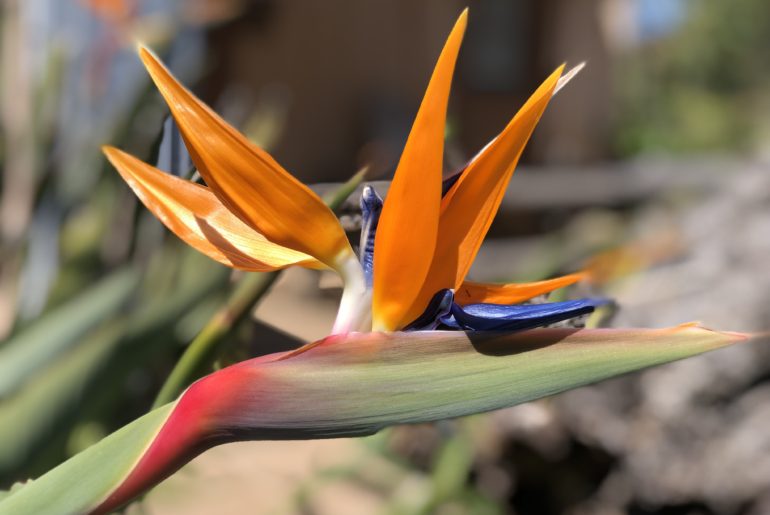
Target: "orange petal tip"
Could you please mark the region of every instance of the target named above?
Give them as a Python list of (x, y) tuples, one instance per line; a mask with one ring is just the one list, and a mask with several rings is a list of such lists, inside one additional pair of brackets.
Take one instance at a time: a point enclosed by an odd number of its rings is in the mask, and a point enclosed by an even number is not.
[(314, 257), (325, 264), (339, 271), (340, 262), (353, 253), (344, 231), (335, 215), (314, 192), (291, 175), (264, 150), (255, 145), (185, 88), (149, 49), (141, 45), (137, 48), (139, 56), (169, 107), (196, 167), (211, 190), (227, 209), (251, 228), (276, 244)]
[[(553, 92), (552, 95), (555, 95), (573, 79), (586, 65), (586, 61), (583, 61), (563, 74), (558, 80)], [(562, 64), (562, 68), (566, 66), (566, 64)]]

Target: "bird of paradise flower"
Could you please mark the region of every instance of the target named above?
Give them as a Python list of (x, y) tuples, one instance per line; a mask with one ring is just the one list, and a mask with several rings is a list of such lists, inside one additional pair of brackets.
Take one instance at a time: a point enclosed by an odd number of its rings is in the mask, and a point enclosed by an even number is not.
[(461, 14), (441, 52), (384, 203), (372, 189), (366, 188), (362, 199), (363, 223), (360, 252), (357, 257), (333, 212), (311, 191), (185, 89), (148, 49), (139, 48), (140, 57), (168, 104), (206, 187), (168, 175), (113, 147), (104, 152), (142, 201), (169, 229), (193, 247), (227, 266), (248, 271), (270, 271), (292, 266), (334, 269), (346, 285), (331, 336), (293, 351), (263, 356), (222, 369), (196, 382), (175, 401), (153, 411), (0, 501), (0, 513), (107, 513), (128, 502), (213, 445), (245, 439), (300, 439), (366, 435), (392, 424), (431, 421), (510, 406), (634, 370), (682, 358), (747, 339), (745, 334), (710, 331), (691, 324), (665, 329), (607, 329), (585, 330), (539, 327), (592, 311), (604, 299), (588, 299), (542, 304), (516, 304), (582, 279), (580, 273), (534, 283), (499, 285), (471, 283), (465, 278), (497, 209), (525, 145), (551, 98), (580, 68), (563, 75), (563, 66), (556, 68), (499, 134), (455, 176), (442, 176), (445, 117), (451, 79), (467, 20), (467, 11)]

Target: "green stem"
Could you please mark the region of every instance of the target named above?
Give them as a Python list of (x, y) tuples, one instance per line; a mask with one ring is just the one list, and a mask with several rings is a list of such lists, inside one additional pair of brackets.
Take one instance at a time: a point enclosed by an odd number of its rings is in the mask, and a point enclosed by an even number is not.
[(156, 408), (174, 400), (192, 382), (210, 370), (210, 366), (216, 359), (226, 336), (247, 317), (252, 306), (260, 299), (279, 276), (278, 272), (248, 274), (238, 283), (233, 293), (224, 306), (219, 309), (189, 345), (166, 380), (154, 401), (153, 408)]
[(322, 199), (332, 210), (336, 212), (363, 181), (365, 179), (369, 169), (369, 166), (365, 166), (344, 183), (323, 195)]
[[(280, 275), (280, 271), (265, 273), (256, 273), (248, 274), (240, 280), (228, 301), (212, 317), (187, 348), (162, 386), (153, 404), (154, 409), (174, 400), (182, 391), (194, 381), (211, 370), (211, 366), (218, 356), (226, 339), (250, 313), (256, 304)], [(323, 199), (331, 209), (337, 210), (363, 180), (367, 169), (362, 169)]]

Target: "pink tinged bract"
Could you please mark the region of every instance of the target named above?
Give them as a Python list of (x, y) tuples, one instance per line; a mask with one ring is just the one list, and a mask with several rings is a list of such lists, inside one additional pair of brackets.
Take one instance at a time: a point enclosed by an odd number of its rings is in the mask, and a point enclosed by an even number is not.
[(9, 494), (0, 503), (0, 515), (83, 513), (107, 513), (122, 506), (168, 476), (199, 453), (221, 443), (243, 440), (298, 439), (368, 435), (392, 424), (424, 422), (472, 414), (510, 406), (642, 368), (684, 358), (748, 339), (745, 334), (716, 332), (689, 324), (667, 329), (541, 329), (516, 333), (416, 332), (410, 333), (356, 333), (329, 337), (292, 352), (260, 357), (220, 370), (194, 383), (176, 402), (153, 411), (41, 477)]

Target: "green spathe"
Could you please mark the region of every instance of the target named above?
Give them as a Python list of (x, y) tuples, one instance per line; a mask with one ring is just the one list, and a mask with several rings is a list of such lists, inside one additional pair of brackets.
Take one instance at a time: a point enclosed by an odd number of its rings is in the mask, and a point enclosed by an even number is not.
[(691, 325), (665, 329), (539, 329), (515, 333), (471, 333), (438, 331), (406, 333), (363, 333), (323, 340), (292, 356), (252, 367), (241, 365), (245, 378), (250, 370), (254, 376), (252, 389), (232, 391), (233, 402), (243, 408), (224, 410), (216, 416), (237, 428), (251, 428), (256, 438), (280, 438), (293, 431), (317, 437), (371, 433), (387, 425), (422, 422), (467, 415), (514, 405), (643, 368), (691, 356), (745, 339), (744, 335), (717, 332)]
[[(402, 423), (415, 423), (467, 415), (517, 404), (639, 369), (695, 355), (747, 339), (745, 335), (712, 331), (691, 325), (665, 329), (540, 329), (516, 333), (415, 332), (411, 333), (355, 333), (327, 338), (293, 352), (262, 357), (223, 369), (196, 382), (173, 404), (157, 409), (0, 501), (0, 515), (84, 513), (96, 507), (111, 494), (110, 502), (99, 507), (106, 512), (128, 502), (210, 445), (244, 439), (301, 439), (370, 434), (385, 426)], [(194, 439), (186, 440), (185, 429), (198, 426)]]

